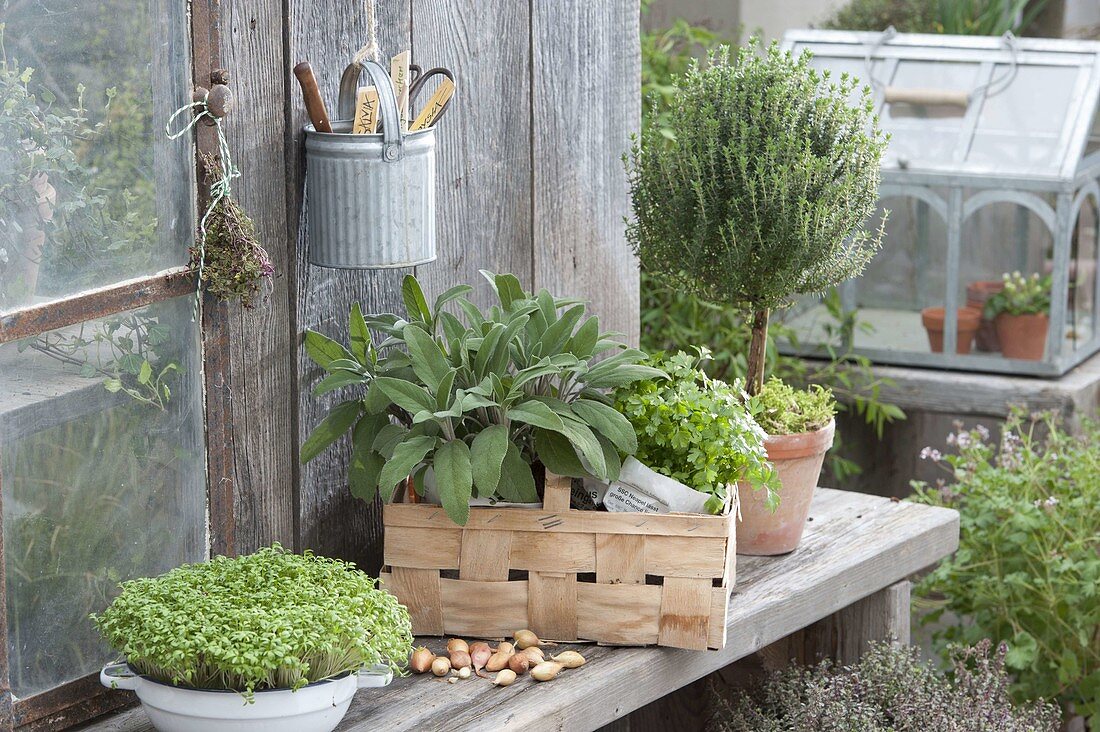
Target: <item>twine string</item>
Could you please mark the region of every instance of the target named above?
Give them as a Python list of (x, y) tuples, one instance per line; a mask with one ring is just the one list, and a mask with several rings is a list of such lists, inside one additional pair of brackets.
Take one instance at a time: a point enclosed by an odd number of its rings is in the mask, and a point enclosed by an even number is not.
[(378, 39), (378, 33), (375, 0), (363, 0), (367, 24), (368, 39), (366, 44), (357, 51), (354, 58), (354, 62), (361, 65), (368, 60), (381, 64), (381, 51)]
[[(218, 180), (210, 184), (208, 205), (200, 221), (199, 230), (199, 255), (196, 292), (192, 315), (192, 322), (196, 321), (201, 301), (201, 292), (205, 266), (207, 227), (210, 218), (220, 203), (231, 194), (232, 179), (240, 177), (240, 172), (232, 163), (229, 145), (220, 118), (211, 113), (206, 99), (183, 105), (171, 115), (165, 125), (165, 133), (170, 140), (176, 140), (191, 132), (204, 117), (212, 120), (216, 131), (218, 146), (218, 158), (222, 173)], [(179, 117), (190, 112), (194, 113), (189, 122), (180, 129), (173, 131), (173, 127)]]

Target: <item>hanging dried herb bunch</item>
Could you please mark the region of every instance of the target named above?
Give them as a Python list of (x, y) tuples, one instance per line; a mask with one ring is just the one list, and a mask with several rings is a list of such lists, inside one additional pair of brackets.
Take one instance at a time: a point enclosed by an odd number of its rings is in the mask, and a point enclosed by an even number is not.
[[(199, 270), (202, 287), (222, 301), (239, 301), (246, 307), (253, 307), (263, 278), (273, 276), (274, 270), (267, 253), (257, 238), (255, 223), (226, 190), (207, 215), (205, 234), (190, 250), (190, 264)], [(211, 154), (203, 153), (202, 159), (206, 180), (212, 192), (225, 181), (223, 169)]]

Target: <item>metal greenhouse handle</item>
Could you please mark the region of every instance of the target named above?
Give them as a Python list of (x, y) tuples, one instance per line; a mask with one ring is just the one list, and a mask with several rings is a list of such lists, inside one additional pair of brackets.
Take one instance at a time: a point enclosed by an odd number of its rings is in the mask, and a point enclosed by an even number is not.
[(951, 89), (919, 88), (907, 88), (891, 86), (886, 86), (884, 93), (884, 98), (887, 103), (907, 103), (917, 105), (940, 106), (957, 106), (965, 109), (969, 106), (970, 94), (964, 91)]
[(383, 67), (372, 61), (368, 60), (361, 63), (352, 63), (345, 71), (341, 80), (338, 110), (340, 119), (347, 120), (354, 118), (355, 95), (362, 70), (367, 72), (379, 95), (379, 104), (382, 120), (383, 152), (383, 160), (387, 162), (395, 162), (402, 159), (404, 134), (401, 128), (397, 102), (390, 77)]

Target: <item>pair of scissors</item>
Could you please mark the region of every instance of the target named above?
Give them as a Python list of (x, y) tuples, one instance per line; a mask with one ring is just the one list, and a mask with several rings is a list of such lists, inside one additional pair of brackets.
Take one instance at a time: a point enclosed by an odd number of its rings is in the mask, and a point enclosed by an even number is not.
[(426, 107), (414, 120), (426, 119), (426, 123), (417, 127), (414, 122), (409, 131), (437, 124), (449, 106), (456, 88), (455, 75), (448, 69), (444, 67), (436, 67), (424, 72), (421, 67), (415, 64), (409, 64), (411, 83), (409, 90), (409, 106), (411, 111), (415, 99), (418, 93), (432, 77), (439, 76), (451, 82), (448, 89), (439, 88), (429, 101), (429, 106), (434, 105), (438, 108), (433, 110)]

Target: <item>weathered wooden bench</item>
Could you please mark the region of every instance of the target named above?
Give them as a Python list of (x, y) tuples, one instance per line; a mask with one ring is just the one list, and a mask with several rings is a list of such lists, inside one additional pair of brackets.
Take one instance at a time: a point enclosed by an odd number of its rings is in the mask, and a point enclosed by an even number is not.
[[(661, 726), (623, 721), (627, 715), (737, 661), (761, 652), (773, 657), (811, 659), (823, 653), (843, 661), (856, 659), (867, 641), (892, 638), (909, 642), (909, 577), (953, 552), (958, 542), (957, 512), (844, 491), (820, 489), (816, 496), (803, 545), (789, 556), (770, 558), (738, 557), (736, 586), (730, 608), (728, 642), (724, 650), (700, 652), (658, 648), (623, 648), (578, 646), (589, 662), (582, 668), (566, 672), (551, 682), (537, 683), (526, 677), (503, 689), (477, 678), (450, 684), (429, 675), (398, 679), (386, 690), (359, 692), (339, 731), (557, 729), (590, 730), (614, 723), (619, 730)], [(86, 729), (140, 732), (152, 729), (139, 708), (88, 725)], [(436, 652), (444, 646), (442, 639), (423, 639)]]

